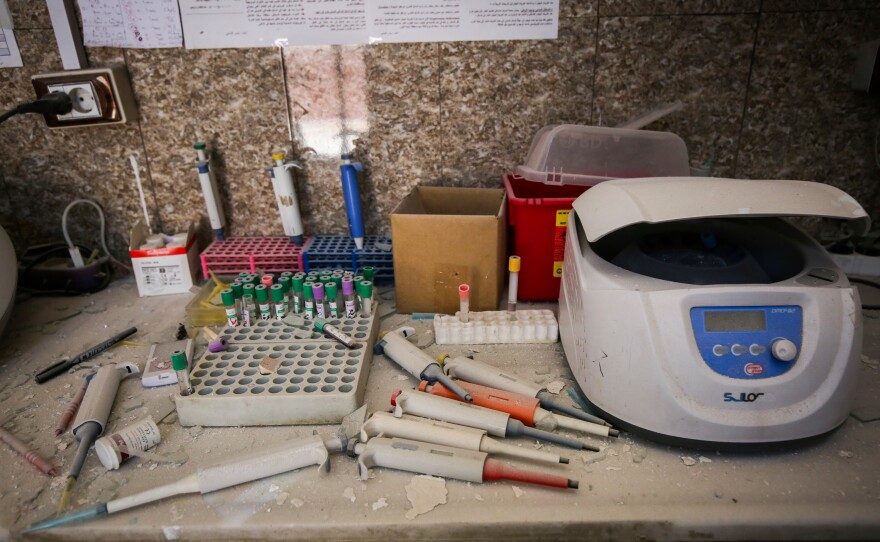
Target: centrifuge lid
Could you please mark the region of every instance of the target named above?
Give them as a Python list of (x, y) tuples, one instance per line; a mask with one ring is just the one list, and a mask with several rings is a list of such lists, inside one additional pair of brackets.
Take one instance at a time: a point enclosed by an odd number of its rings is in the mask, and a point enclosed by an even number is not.
[(655, 177), (650, 178), (618, 179), (603, 182), (589, 189), (574, 202), (573, 207), (589, 241), (594, 242), (610, 233), (636, 223), (658, 223), (704, 217), (748, 217), (810, 216), (848, 219), (856, 236), (868, 232), (870, 220), (865, 211), (851, 196), (839, 189), (822, 183), (786, 180), (751, 180), (703, 177)]

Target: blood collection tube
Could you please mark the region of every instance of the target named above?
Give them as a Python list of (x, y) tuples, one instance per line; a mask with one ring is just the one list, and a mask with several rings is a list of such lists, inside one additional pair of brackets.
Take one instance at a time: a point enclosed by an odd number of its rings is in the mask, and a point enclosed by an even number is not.
[(186, 396), (191, 395), (194, 391), (190, 381), (187, 358), (185, 351), (177, 350), (172, 352), (170, 356), (172, 364), (172, 367), (175, 371), (177, 376), (180, 392), (181, 395)]
[(468, 323), (469, 319), (469, 295), (470, 289), (469, 285), (465, 284), (460, 284), (459, 289), (460, 305), (459, 320), (463, 323)]
[(227, 320), (227, 325), (230, 327), (238, 327), (239, 323), (235, 303), (235, 297), (232, 289), (226, 289), (221, 292), (221, 300), (223, 304)]
[(284, 286), (281, 284), (273, 284), (270, 289), (270, 293), (273, 303), (273, 307), (276, 320), (281, 320), (286, 316), (284, 297)]
[(255, 286), (256, 299), (259, 308), (260, 318), (262, 320), (270, 320), (272, 317), (272, 313), (267, 287), (263, 284)]

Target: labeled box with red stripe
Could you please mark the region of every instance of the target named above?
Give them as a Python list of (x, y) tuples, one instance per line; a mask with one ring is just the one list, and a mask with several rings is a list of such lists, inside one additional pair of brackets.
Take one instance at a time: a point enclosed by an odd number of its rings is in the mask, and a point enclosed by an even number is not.
[(198, 247), (194, 230), (191, 226), (187, 233), (185, 240), (173, 241), (161, 248), (144, 248), (152, 234), (148, 227), (142, 221), (138, 221), (132, 229), (130, 240), (130, 255), (140, 297), (184, 293), (188, 292), (195, 282), (199, 267)]

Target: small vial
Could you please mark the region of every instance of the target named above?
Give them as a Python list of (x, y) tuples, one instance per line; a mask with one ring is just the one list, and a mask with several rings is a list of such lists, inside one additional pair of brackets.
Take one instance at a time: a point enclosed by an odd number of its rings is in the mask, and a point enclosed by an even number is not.
[(315, 306), (315, 302), (313, 292), (313, 287), (314, 283), (308, 281), (303, 284), (304, 308), (303, 316), (305, 320), (314, 320), (316, 315)]
[(238, 278), (231, 284), (230, 288), (232, 289), (234, 295), (235, 307), (239, 323), (241, 323), (241, 318), (243, 289), (243, 283)]
[(316, 319), (314, 323), (314, 329), (319, 332), (324, 333), (338, 341), (349, 348), (356, 348), (358, 344), (355, 339), (349, 336), (333, 325), (327, 323), (320, 319)]
[(185, 352), (180, 350), (176, 350), (170, 354), (172, 366), (176, 373), (181, 395), (186, 396), (191, 395), (194, 391), (190, 382), (187, 358)]
[(272, 313), (267, 287), (263, 284), (255, 286), (256, 298), (261, 320), (270, 320), (272, 317)]
[[(282, 299), (284, 314), (289, 314), (291, 309), (291, 277), (283, 274), (278, 279), (277, 284), (282, 286)], [(271, 295), (271, 288), (270, 293)]]
[(223, 304), (227, 320), (227, 325), (230, 327), (238, 327), (239, 323), (238, 316), (235, 304), (235, 297), (232, 289), (226, 289), (221, 292), (221, 300)]
[(363, 269), (364, 280), (367, 280), (373, 282), (375, 281), (375, 268), (372, 266), (365, 266)]
[(462, 323), (468, 323), (469, 319), (469, 293), (470, 287), (466, 284), (461, 284), (459, 287), (460, 304), (459, 319)]
[(240, 316), (240, 320), (245, 327), (250, 327), (256, 324), (256, 314), (255, 285), (246, 282), (243, 286), (242, 309)]
[(249, 293), (244, 293), (243, 296), (242, 303), (241, 322), (244, 327), (251, 327), (256, 324), (256, 304), (253, 295)]
[(359, 293), (361, 294), (362, 302), (360, 313), (362, 317), (369, 318), (372, 313), (373, 289), (373, 282), (366, 280), (364, 280), (359, 283)]
[(363, 302), (360, 289), (360, 284), (364, 279), (363, 275), (355, 275), (353, 278), (354, 287), (356, 296), (358, 311), (361, 309)]
[(340, 309), (337, 286), (335, 282), (331, 281), (325, 287), (327, 307), (328, 307), (328, 318), (333, 319), (339, 319)]
[(266, 274), (261, 277), (261, 284), (265, 285), (268, 289), (269, 288), (273, 285), (274, 281), (274, 276), (270, 274)]
[(293, 313), (298, 314), (302, 313), (304, 309), (304, 297), (303, 293), (304, 283), (304, 275), (302, 276), (293, 276), (291, 288), (291, 304)]
[(356, 318), (357, 310), (356, 298), (354, 294), (354, 284), (351, 278), (347, 277), (343, 277), (342, 284), (342, 290), (344, 302), (344, 315), (346, 319)]
[(285, 303), (284, 286), (280, 283), (271, 285), (270, 292), (273, 303), (274, 312), (276, 320), (281, 320), (286, 316)]
[(336, 289), (336, 302), (339, 309), (340, 315), (343, 312), (344, 302), (342, 290), (342, 280), (343, 276), (341, 272), (337, 274), (332, 275), (333, 281), (335, 285)]
[(316, 318), (325, 319), (328, 313), (327, 306), (325, 299), (325, 294), (324, 285), (319, 282), (313, 284), (313, 294), (315, 301), (315, 310)]

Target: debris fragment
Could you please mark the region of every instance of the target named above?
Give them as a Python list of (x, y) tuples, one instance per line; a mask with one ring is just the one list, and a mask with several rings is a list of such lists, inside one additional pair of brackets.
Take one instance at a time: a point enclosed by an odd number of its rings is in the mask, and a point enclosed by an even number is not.
[(845, 450), (841, 450), (840, 452), (839, 450), (839, 456), (845, 458), (850, 458), (854, 457), (854, 453), (850, 451)]
[(599, 452), (591, 454), (585, 455), (581, 455), (581, 458), (585, 465), (589, 465), (595, 463), (605, 460), (607, 457), (607, 452), (608, 448), (607, 447)]
[(876, 369), (880, 368), (880, 361), (870, 358), (867, 356), (863, 354), (862, 356), (861, 354), (861, 361), (866, 364), (875, 369)]
[(261, 375), (270, 375), (275, 373), (281, 365), (283, 358), (279, 357), (277, 358), (273, 358), (268, 356), (264, 356), (260, 362), (259, 367), (259, 371)]
[(420, 348), (426, 348), (434, 343), (434, 335), (433, 331), (429, 330), (419, 335), (417, 346)]
[(275, 496), (275, 501), (278, 506), (284, 505), (289, 496), (289, 493), (285, 492), (281, 492), (276, 495)]
[(346, 487), (343, 493), (343, 496), (351, 501), (352, 503), (356, 501), (356, 497), (354, 493), (354, 489), (350, 487)]
[(372, 510), (375, 511), (388, 506), (386, 497), (380, 497), (376, 502), (372, 503)]
[(606, 471), (620, 471), (623, 469), (620, 467), (612, 466), (608, 466), (607, 468), (606, 466)]
[(407, 498), (412, 506), (406, 513), (405, 517), (411, 520), (420, 515), (429, 512), (439, 505), (447, 503), (447, 491), (445, 479), (431, 476), (420, 475), (413, 477), (409, 484), (405, 486)]
[(694, 466), (697, 462), (694, 458), (686, 456), (683, 456), (680, 458), (686, 467)]
[(474, 495), (475, 500), (482, 502), (484, 501), (484, 499), (481, 495), (477, 494)]
[(550, 370), (548, 366), (544, 366), (542, 367), (536, 368), (534, 372), (535, 372), (536, 375), (546, 375), (550, 374)]
[(647, 449), (642, 447), (637, 447), (632, 450), (632, 459), (633, 463), (640, 463), (644, 461), (647, 455)]
[(520, 498), (525, 492), (518, 487), (519, 486), (511, 486), (511, 487), (516, 498)]
[(712, 460), (704, 456), (699, 456), (698, 459), (700, 463), (711, 463), (712, 461)]
[(290, 503), (290, 504), (296, 508), (300, 508), (304, 505), (304, 501), (300, 499), (296, 498), (291, 498)]
[(549, 392), (553, 394), (558, 395), (564, 388), (566, 384), (564, 382), (557, 380), (553, 380), (555, 381), (550, 382), (546, 387)]

